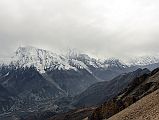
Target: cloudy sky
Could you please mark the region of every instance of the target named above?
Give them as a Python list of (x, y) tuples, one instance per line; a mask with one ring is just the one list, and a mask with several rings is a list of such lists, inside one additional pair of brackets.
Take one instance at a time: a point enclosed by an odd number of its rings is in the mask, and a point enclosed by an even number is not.
[(75, 48), (79, 50), (101, 58), (106, 57), (115, 57), (124, 58), (136, 56), (147, 55), (156, 55), (159, 51), (159, 0), (0, 0), (0, 57), (6, 56), (17, 49), (20, 44), (24, 46), (29, 45), (50, 50), (57, 52), (63, 52), (69, 48)]

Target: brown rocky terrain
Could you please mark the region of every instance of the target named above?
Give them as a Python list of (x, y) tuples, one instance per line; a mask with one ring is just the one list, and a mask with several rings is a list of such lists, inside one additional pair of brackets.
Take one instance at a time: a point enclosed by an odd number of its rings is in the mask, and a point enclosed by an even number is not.
[(118, 94), (119, 95), (110, 100), (106, 102), (99, 107), (95, 110), (90, 118), (92, 120), (101, 120), (106, 118), (107, 119), (111, 117), (121, 111), (128, 107), (132, 104), (139, 100), (145, 96), (153, 92), (159, 88), (159, 69), (155, 69), (155, 70), (148, 74), (145, 74), (139, 77), (138, 77), (131, 82), (129, 86)]
[(135, 103), (122, 111), (110, 118), (107, 120), (159, 120), (159, 89), (157, 90), (149, 95), (148, 95)]

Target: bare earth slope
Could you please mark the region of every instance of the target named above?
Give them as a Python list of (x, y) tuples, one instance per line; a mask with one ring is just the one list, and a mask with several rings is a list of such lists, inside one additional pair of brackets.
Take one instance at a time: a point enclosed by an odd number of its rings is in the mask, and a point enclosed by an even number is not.
[(119, 113), (115, 115), (108, 119), (109, 120), (159, 120), (159, 89), (149, 95), (146, 96), (137, 102), (133, 104)]

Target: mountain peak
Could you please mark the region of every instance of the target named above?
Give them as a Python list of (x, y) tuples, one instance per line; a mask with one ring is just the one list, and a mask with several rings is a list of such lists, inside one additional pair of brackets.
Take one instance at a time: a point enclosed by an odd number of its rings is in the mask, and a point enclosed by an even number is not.
[(27, 66), (32, 66), (32, 65), (36, 67), (38, 71), (43, 72), (45, 72), (45, 69), (60, 69), (58, 70), (65, 69), (75, 69), (68, 64), (68, 60), (64, 57), (56, 54), (57, 53), (53, 53), (49, 51), (45, 50), (30, 46), (25, 46), (27, 47), (19, 47), (16, 51), (15, 55), (12, 57), (14, 65), (15, 64), (17, 64), (24, 67)]
[(133, 66), (137, 65), (141, 66), (148, 65), (152, 64), (159, 63), (159, 57), (157, 56), (142, 56), (140, 57), (134, 57), (134, 58), (129, 60), (127, 63), (129, 65), (135, 65)]

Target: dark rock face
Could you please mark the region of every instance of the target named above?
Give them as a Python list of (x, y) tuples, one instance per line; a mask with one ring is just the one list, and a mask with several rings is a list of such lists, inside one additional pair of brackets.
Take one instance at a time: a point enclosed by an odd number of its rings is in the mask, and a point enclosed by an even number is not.
[(2, 113), (8, 111), (14, 103), (16, 101), (12, 98), (15, 97), (10, 93), (9, 93), (7, 89), (6, 89), (2, 86), (0, 84), (0, 113)]
[(90, 118), (90, 120), (101, 120), (106, 118), (106, 119), (112, 116), (117, 113), (126, 108), (138, 100), (156, 90), (159, 89), (159, 69), (155, 69), (155, 70), (148, 74), (145, 74), (141, 76), (136, 78), (129, 84), (127, 88), (126, 88), (117, 95), (117, 96), (110, 100), (106, 102), (99, 107), (95, 110)]
[[(45, 81), (45, 79), (35, 70), (37, 69), (31, 68), (19, 68), (17, 69), (12, 70), (14, 69), (8, 69), (8, 75), (3, 77), (3, 78), (0, 79), (0, 81), (3, 86), (4, 87), (13, 94), (16, 94), (17, 95), (24, 92), (28, 90), (31, 92), (32, 90), (32, 92), (36, 92), (36, 89), (41, 89), (47, 87), (48, 90), (50, 88), (50, 84)], [(56, 93), (55, 90), (54, 92)]]
[(70, 70), (66, 71), (62, 70), (54, 70), (47, 72), (47, 74), (52, 80), (58, 84), (60, 88), (64, 90), (69, 96), (73, 96), (78, 94), (82, 92), (87, 88), (94, 83), (98, 82), (98, 80), (91, 74), (87, 71), (83, 69), (79, 69), (78, 71)]
[(137, 69), (139, 70), (125, 74), (123, 74), (117, 77), (110, 81), (108, 81), (97, 83), (91, 86), (85, 91), (79, 95), (75, 97), (75, 102), (74, 104), (79, 107), (87, 107), (91, 106), (98, 105), (112, 98), (118, 94), (119, 92), (120, 91), (126, 87), (127, 87), (128, 84), (137, 77), (138, 77), (146, 73), (147, 73), (151, 72), (147, 69)]
[[(8, 110), (12, 111), (20, 109), (26, 110), (33, 107), (38, 105), (39, 103), (40, 105), (39, 101), (45, 100), (53, 98), (65, 96), (65, 93), (49, 82), (45, 80), (41, 74), (40, 75), (34, 67), (26, 68), (17, 68), (13, 66), (2, 66), (0, 70), (1, 75), (0, 80), (1, 87), (0, 85), (1, 92), (0, 95), (2, 99), (1, 102), (3, 105), (3, 102), (8, 103), (9, 107), (6, 109), (4, 109), (4, 111)], [(14, 104), (13, 105), (12, 98), (14, 102)]]

